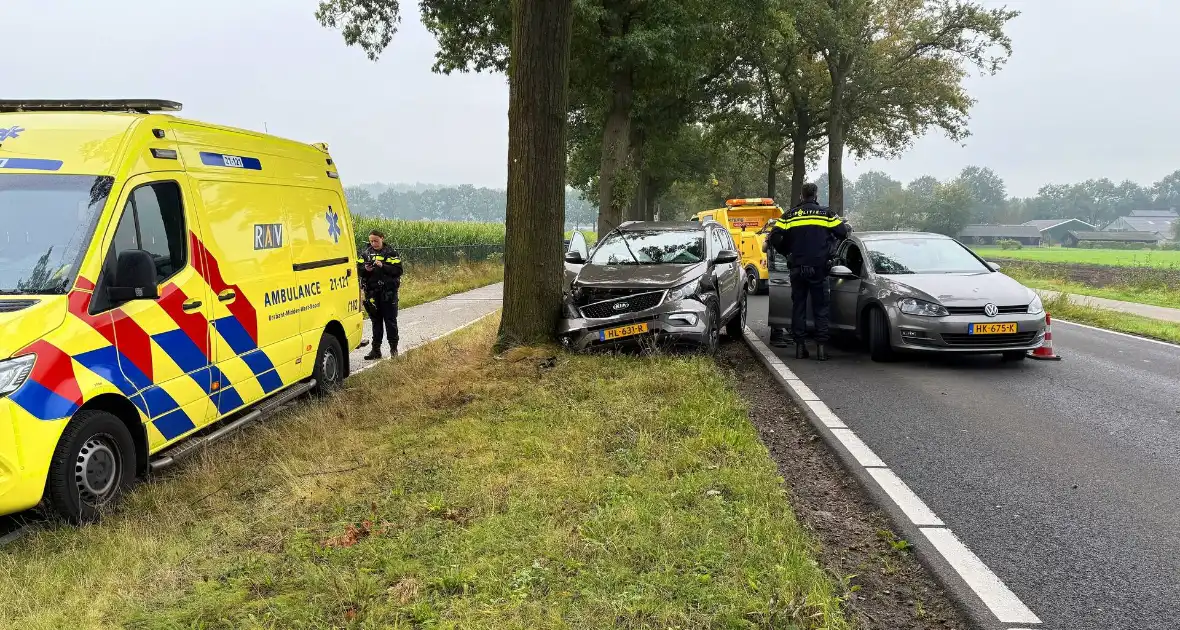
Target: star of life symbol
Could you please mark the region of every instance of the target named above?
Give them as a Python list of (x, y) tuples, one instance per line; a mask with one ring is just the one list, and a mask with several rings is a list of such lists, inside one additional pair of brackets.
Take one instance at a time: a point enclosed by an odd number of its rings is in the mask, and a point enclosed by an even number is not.
[(0, 129), (0, 142), (10, 139), (15, 139), (26, 130), (18, 126), (14, 126), (6, 129)]
[(333, 239), (335, 243), (338, 243), (341, 233), (341, 229), (339, 223), (339, 215), (329, 206), (326, 216), (329, 227), (329, 234)]

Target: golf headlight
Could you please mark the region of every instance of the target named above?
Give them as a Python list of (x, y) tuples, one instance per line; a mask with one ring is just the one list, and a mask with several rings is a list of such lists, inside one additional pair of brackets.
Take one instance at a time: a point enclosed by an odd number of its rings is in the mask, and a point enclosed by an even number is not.
[(699, 280), (695, 280), (670, 290), (667, 299), (671, 301), (687, 299), (696, 297), (699, 290)]
[(33, 368), (35, 361), (35, 355), (26, 355), (21, 357), (0, 362), (0, 397), (9, 395), (19, 389), (27, 380)]
[(948, 311), (941, 305), (913, 298), (904, 298), (898, 301), (898, 305), (901, 311), (906, 314), (911, 315), (934, 317), (948, 316)]
[(1040, 296), (1035, 294), (1031, 302), (1028, 307), (1028, 314), (1040, 314), (1044, 312), (1042, 300)]

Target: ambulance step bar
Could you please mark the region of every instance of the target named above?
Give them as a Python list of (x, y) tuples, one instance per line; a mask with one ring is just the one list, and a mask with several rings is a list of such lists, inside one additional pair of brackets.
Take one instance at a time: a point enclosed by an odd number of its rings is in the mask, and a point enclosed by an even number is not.
[(206, 447), (243, 428), (280, 410), (283, 406), (314, 388), (317, 382), (313, 379), (294, 386), (275, 397), (264, 402), (258, 407), (245, 415), (202, 437), (198, 437), (187, 440), (170, 449), (166, 450), (149, 463), (151, 472), (157, 472), (171, 466), (200, 449)]

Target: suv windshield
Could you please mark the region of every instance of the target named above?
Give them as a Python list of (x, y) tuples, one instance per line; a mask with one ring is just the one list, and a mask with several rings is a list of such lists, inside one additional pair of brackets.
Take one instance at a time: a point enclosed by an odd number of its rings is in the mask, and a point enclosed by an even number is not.
[(947, 239), (919, 238), (875, 239), (865, 241), (876, 274), (898, 274), (971, 273), (989, 271), (972, 253), (955, 241)]
[(0, 174), (0, 294), (58, 294), (66, 292), (87, 245), (96, 220), (111, 190), (112, 178), (95, 176)]
[(606, 236), (593, 253), (590, 264), (605, 265), (620, 265), (637, 264), (694, 264), (705, 260), (705, 244), (703, 230), (630, 230), (625, 233), (625, 239), (617, 232), (613, 232)]

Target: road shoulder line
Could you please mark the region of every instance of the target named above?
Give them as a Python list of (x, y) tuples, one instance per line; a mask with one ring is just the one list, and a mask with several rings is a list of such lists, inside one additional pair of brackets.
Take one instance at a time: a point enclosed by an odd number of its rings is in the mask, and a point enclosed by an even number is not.
[(744, 331), (743, 339), (781, 388), (789, 396), (845, 467), (908, 540), (916, 542), (914, 549), (919, 559), (968, 617), (982, 628), (1008, 629), (1011, 624), (1042, 624), (1041, 620), (973, 553), (967, 548), (929, 507), (821, 400), (787, 366), (748, 326)]
[(1119, 336), (1127, 338), (1175, 348), (1180, 348), (1180, 344), (1176, 344), (1164, 341), (1141, 336), (1089, 325), (1076, 322), (1069, 320), (1052, 317), (1052, 323), (1062, 323), (1087, 329)]

